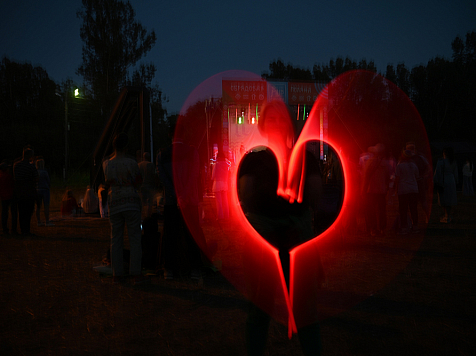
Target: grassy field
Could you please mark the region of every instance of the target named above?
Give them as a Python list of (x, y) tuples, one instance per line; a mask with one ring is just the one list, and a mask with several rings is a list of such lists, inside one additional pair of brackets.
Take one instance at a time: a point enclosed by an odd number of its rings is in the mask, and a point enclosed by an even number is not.
[[(51, 209), (55, 227), (36, 227), (36, 216), (32, 220), (34, 237), (23, 238), (3, 235), (0, 239), (0, 355), (245, 355), (244, 334), (248, 301), (219, 273), (208, 272), (199, 283), (183, 275), (169, 282), (160, 275), (152, 276), (150, 284), (137, 286), (131, 284), (113, 285), (111, 278), (98, 275), (92, 268), (100, 262), (108, 247), (110, 230), (108, 220), (93, 216), (64, 219), (59, 218), (58, 198), (62, 195), (64, 187), (54, 189)], [(364, 284), (368, 276), (385, 277), (385, 284), (371, 294), (362, 296), (359, 303), (322, 320), (323, 355), (473, 355), (476, 348), (474, 337), (476, 333), (476, 265), (473, 260), (476, 249), (476, 200), (460, 197), (454, 224), (441, 225), (438, 221), (440, 209), (434, 204), (431, 218), (425, 233), (413, 248), (402, 248), (399, 242), (401, 237), (390, 232), (384, 240), (375, 242), (361, 236), (353, 241), (346, 260), (329, 272), (330, 280), (322, 294), (330, 293), (339, 275), (339, 268), (345, 268), (347, 280), (353, 280), (356, 285)], [(297, 335), (288, 340), (286, 326), (271, 322), (266, 355), (302, 355)], [(359, 259), (372, 259), (373, 270), (362, 271), (351, 267)], [(378, 261), (390, 259), (398, 263), (390, 278), (387, 270), (379, 269)], [(84, 194), (85, 186), (74, 188), (77, 198)]]

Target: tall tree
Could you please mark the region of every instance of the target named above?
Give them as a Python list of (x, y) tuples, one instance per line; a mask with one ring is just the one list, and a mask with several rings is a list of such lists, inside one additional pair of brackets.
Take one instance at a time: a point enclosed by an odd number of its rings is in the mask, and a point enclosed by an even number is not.
[(387, 64), (385, 75), (385, 78), (390, 81), (397, 85), (397, 76), (393, 64)]
[(452, 43), (453, 55), (453, 68), (454, 68), (452, 81), (453, 85), (454, 100), (456, 108), (454, 113), (459, 123), (458, 132), (463, 133), (469, 138), (473, 140), (476, 134), (474, 122), (476, 119), (476, 31), (466, 33), (465, 41), (457, 36)]
[(409, 96), (411, 83), (410, 85), (410, 72), (406, 67), (404, 63), (402, 62), (397, 65), (396, 75), (397, 77), (397, 84), (402, 91), (408, 96)]
[[(148, 32), (135, 18), (135, 12), (129, 1), (125, 2), (118, 0), (82, 0), (82, 7), (76, 15), (83, 21), (80, 31), (80, 36), (83, 42), (82, 55), (82, 63), (76, 72), (83, 77), (93, 94), (93, 98), (100, 101), (103, 116), (107, 117), (118, 94), (127, 81), (129, 69), (151, 50), (156, 41), (156, 35), (154, 31)], [(155, 72), (153, 65), (148, 65), (150, 74)]]
[(30, 143), (35, 149), (36, 153), (45, 156), (48, 168), (56, 168), (56, 165), (60, 166), (63, 160), (62, 153), (59, 149), (63, 144), (64, 105), (61, 98), (55, 94), (56, 88), (55, 82), (50, 79), (45, 69), (41, 67), (33, 66), (29, 63), (20, 63), (4, 57), (0, 62), (0, 151), (3, 158), (13, 159), (21, 155), (23, 146)]

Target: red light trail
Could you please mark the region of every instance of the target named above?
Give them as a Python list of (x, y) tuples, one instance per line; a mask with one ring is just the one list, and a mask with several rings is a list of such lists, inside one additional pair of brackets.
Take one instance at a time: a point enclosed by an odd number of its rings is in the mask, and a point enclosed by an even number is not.
[[(290, 153), (283, 144), (254, 131), (241, 142), (242, 149), (236, 151), (230, 175), (229, 190), (230, 221), (225, 226), (210, 222), (200, 226), (193, 223), (194, 219), (188, 216), (184, 216), (189, 228), (194, 236), (199, 236), (202, 229), (208, 242), (218, 240), (218, 250), (227, 245), (229, 258), (223, 260), (222, 274), (227, 278), (248, 298), (276, 319), (288, 326), (290, 335), (301, 327), (315, 322), (320, 308), (317, 302), (319, 292), (316, 256), (323, 253), (327, 259), (329, 247), (347, 240), (345, 236), (345, 223), (356, 213), (353, 208), (360, 198), (360, 188), (355, 169), (359, 155), (372, 145), (381, 142), (395, 154), (399, 153), (405, 142), (412, 141), (431, 160), (428, 138), (420, 117), (412, 102), (399, 88), (376, 73), (365, 71), (352, 71), (342, 74), (330, 83), (320, 92)], [(306, 242), (289, 250), (290, 262), (289, 291), (286, 284), (278, 251), (255, 230), (241, 209), (237, 183), (240, 163), (248, 151), (260, 146), (268, 147), (274, 154), (278, 162), (279, 180), (277, 194), (285, 198), (292, 204), (303, 201), (304, 183), (303, 176), (306, 144), (315, 141), (323, 141), (331, 147), (337, 155), (343, 171), (343, 197), (341, 209), (335, 221), (323, 232)], [(222, 79), (230, 76), (260, 81), (259, 77), (249, 72), (234, 71), (221, 73), (208, 79), (195, 89), (186, 102), (194, 103), (217, 93)], [(193, 133), (184, 139), (186, 143), (198, 147), (200, 134), (207, 129), (200, 118), (188, 115), (184, 111), (176, 123)], [(384, 286), (387, 281), (372, 280), (364, 287), (364, 291), (353, 296), (344, 308), (349, 307), (366, 297), (367, 290), (375, 291)], [(322, 119), (324, 111), (328, 117), (328, 136), (323, 138)], [(340, 289), (341, 294), (359, 288), (354, 280)], [(415, 251), (421, 241), (421, 236), (408, 243), (409, 251)], [(332, 250), (333, 264), (346, 256), (343, 252)], [(395, 274), (399, 272), (398, 267), (388, 266), (395, 269)], [(213, 257), (204, 249), (209, 258)]]

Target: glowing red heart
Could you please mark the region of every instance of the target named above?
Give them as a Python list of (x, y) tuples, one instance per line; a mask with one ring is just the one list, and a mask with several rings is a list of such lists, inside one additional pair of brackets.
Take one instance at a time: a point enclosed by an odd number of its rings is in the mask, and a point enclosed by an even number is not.
[[(349, 259), (346, 248), (335, 248), (336, 244), (346, 247), (350, 240), (346, 235), (347, 223), (355, 217), (355, 207), (360, 198), (360, 187), (356, 170), (358, 157), (366, 148), (379, 142), (385, 142), (388, 147), (398, 151), (406, 141), (413, 141), (431, 160), (427, 136), (418, 113), (409, 99), (394, 85), (375, 73), (363, 71), (352, 71), (342, 75), (327, 85), (319, 95), (294, 146), (287, 162), (283, 146), (256, 134), (245, 134), (240, 149), (236, 150), (230, 176), (229, 191), (230, 220), (225, 223), (208, 222), (200, 226), (192, 216), (185, 214), (184, 218), (194, 237), (202, 236), (202, 230), (207, 242), (218, 241), (218, 256), (222, 262), (222, 274), (253, 302), (278, 320), (288, 325), (290, 332), (314, 322), (320, 317), (338, 312), (354, 304), (380, 288), (401, 269), (408, 259), (400, 263), (388, 262), (391, 273), (385, 278), (375, 278), (367, 269), (373, 262), (357, 263), (352, 267), (362, 271), (362, 276), (370, 281), (358, 283), (354, 280), (346, 281), (346, 274), (339, 264)], [(279, 171), (278, 195), (286, 196), (291, 202), (302, 200), (303, 188), (301, 180), (304, 146), (309, 141), (325, 142), (334, 148), (342, 165), (345, 185), (342, 209), (333, 224), (325, 231), (311, 240), (290, 250), (290, 270), (289, 293), (286, 285), (277, 250), (256, 232), (241, 210), (237, 189), (237, 178), (238, 168), (245, 152), (257, 146), (268, 146), (277, 156)], [(203, 83), (190, 95), (176, 124), (189, 133), (183, 141), (198, 148), (201, 157), (209, 158), (214, 142), (207, 142), (209, 130), (213, 127), (213, 115), (218, 111), (222, 130), (232, 130), (230, 123), (225, 121), (227, 107), (209, 106), (206, 118), (202, 118), (204, 98), (221, 96), (221, 82), (223, 78), (244, 78), (261, 83), (259, 77), (248, 72), (235, 71), (218, 74)], [(333, 278), (325, 289), (318, 293), (318, 253), (322, 256)], [(404, 245), (414, 252), (422, 240), (420, 235)], [(174, 160), (174, 180), (181, 174)], [(213, 257), (202, 243), (197, 241), (209, 258)], [(339, 297), (325, 299), (334, 292), (339, 293)], [(349, 292), (353, 293), (349, 298), (341, 296)], [(329, 301), (335, 305), (322, 306)], [(180, 196), (186, 192), (176, 191)], [(342, 281), (343, 287), (336, 286)], [(328, 122), (329, 128), (324, 127)]]

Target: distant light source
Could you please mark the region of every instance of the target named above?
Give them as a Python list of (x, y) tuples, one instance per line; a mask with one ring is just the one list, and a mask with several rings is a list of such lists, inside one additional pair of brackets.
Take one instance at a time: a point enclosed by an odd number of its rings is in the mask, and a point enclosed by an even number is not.
[(78, 97), (79, 95), (79, 90), (77, 87), (74, 92), (75, 97)]

